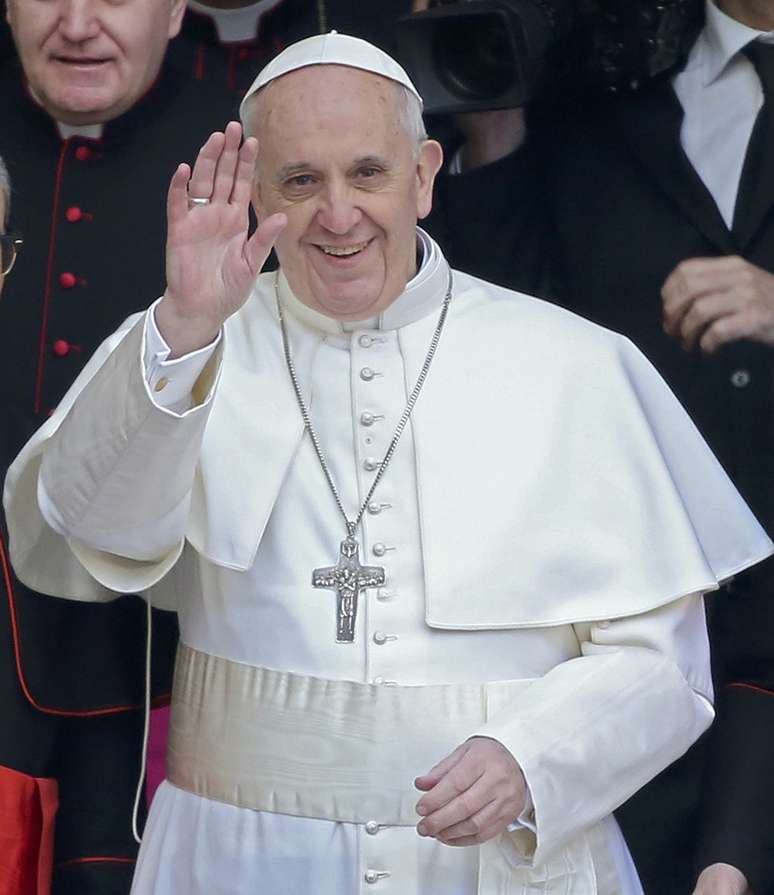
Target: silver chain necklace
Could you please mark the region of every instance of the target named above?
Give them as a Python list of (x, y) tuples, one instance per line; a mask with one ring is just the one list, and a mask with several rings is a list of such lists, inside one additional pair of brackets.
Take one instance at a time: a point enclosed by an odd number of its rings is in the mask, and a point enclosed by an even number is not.
[(302, 395), (290, 349), (285, 319), (279, 295), (279, 270), (275, 278), (275, 294), (281, 330), (285, 360), (303, 421), (326, 479), (346, 526), (347, 536), (341, 543), (338, 563), (334, 566), (315, 569), (312, 575), (312, 585), (316, 588), (333, 589), (336, 593), (336, 642), (353, 643), (359, 592), (365, 589), (382, 586), (385, 581), (385, 568), (377, 566), (362, 566), (359, 561), (359, 545), (355, 537), (355, 533), (372, 498), (389, 465), (427, 377), (443, 329), (452, 295), (452, 274), (450, 269), (447, 290), (436, 327), (419, 375), (395, 430), (393, 437), (377, 470), (374, 480), (353, 521), (349, 519), (328, 465), (322, 452), (321, 446)]

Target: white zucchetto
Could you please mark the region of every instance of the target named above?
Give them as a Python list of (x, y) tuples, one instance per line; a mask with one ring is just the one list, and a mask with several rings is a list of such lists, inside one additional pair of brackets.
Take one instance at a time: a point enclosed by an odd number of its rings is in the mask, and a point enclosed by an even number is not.
[(245, 105), (251, 97), (270, 82), (292, 71), (313, 65), (332, 64), (357, 68), (396, 81), (410, 91), (422, 105), (422, 99), (406, 72), (391, 56), (365, 40), (332, 31), (323, 35), (315, 35), (290, 45), (263, 68), (245, 95), (240, 106), (240, 115), (244, 121)]

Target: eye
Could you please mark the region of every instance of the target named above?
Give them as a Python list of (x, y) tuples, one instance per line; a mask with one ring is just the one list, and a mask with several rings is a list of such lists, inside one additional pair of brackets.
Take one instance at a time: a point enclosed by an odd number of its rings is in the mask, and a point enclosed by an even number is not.
[(285, 181), (286, 185), (292, 188), (301, 188), (309, 186), (313, 183), (313, 177), (309, 174), (300, 174), (292, 177)]
[(375, 166), (364, 166), (358, 170), (358, 176), (364, 179), (372, 179), (376, 177), (382, 173), (382, 169)]

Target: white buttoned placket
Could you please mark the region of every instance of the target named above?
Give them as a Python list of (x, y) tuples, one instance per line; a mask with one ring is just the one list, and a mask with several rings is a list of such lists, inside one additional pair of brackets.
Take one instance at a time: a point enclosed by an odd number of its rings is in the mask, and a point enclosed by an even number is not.
[[(369, 563), (384, 565), (386, 576), (384, 587), (368, 591), (364, 609), (365, 679), (378, 686), (401, 684), (399, 657), (402, 637), (406, 641), (410, 630), (420, 626), (423, 618), (423, 599), (416, 582), (422, 582), (422, 566), (411, 430), (410, 425), (399, 445), (364, 517), (362, 525), (364, 548)], [(352, 402), (355, 458), (358, 469), (358, 488), (361, 500), (368, 491), (379, 467), (407, 398), (405, 372), (396, 331), (352, 332), (350, 345)], [(404, 892), (410, 881), (401, 879), (406, 870), (396, 861), (396, 837), (406, 834), (372, 820), (364, 825), (358, 836), (361, 877), (365, 890)], [(361, 375), (364, 369), (379, 373), (373, 377)], [(396, 481), (401, 483), (400, 493), (393, 487)]]

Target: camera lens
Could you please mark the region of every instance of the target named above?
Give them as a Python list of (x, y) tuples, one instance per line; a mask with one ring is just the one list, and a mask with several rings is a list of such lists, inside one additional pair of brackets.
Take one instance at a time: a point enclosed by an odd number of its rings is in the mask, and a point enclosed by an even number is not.
[(503, 21), (495, 14), (458, 17), (441, 23), (434, 36), (433, 48), (434, 62), (438, 75), (448, 90), (459, 97), (469, 99), (482, 99), (495, 98), (504, 94), (513, 87), (516, 76), (515, 64)]

